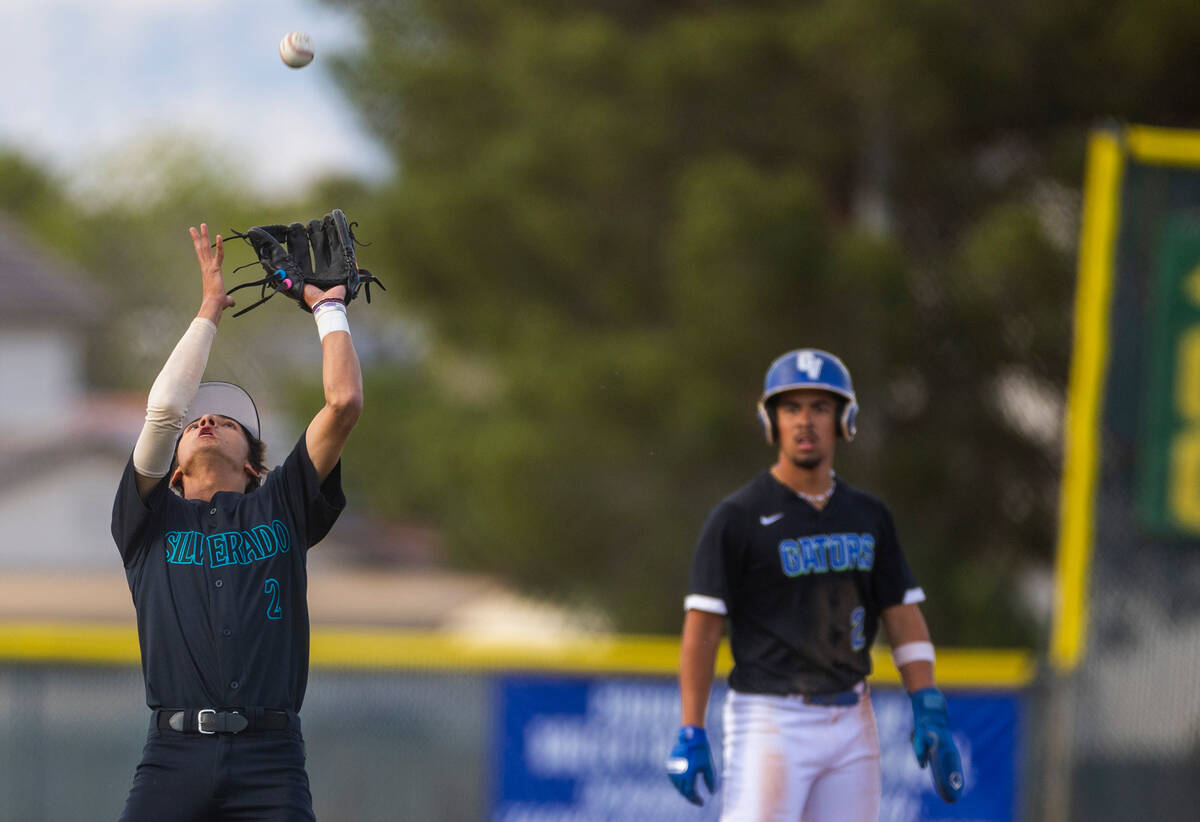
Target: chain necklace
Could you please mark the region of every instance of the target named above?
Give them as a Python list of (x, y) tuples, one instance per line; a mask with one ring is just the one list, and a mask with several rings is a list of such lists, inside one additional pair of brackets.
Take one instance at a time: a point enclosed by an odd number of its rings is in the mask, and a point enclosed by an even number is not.
[(829, 500), (836, 488), (836, 475), (831, 471), (831, 484), (828, 490), (819, 494), (807, 494), (796, 490), (797, 495), (814, 506), (820, 506)]

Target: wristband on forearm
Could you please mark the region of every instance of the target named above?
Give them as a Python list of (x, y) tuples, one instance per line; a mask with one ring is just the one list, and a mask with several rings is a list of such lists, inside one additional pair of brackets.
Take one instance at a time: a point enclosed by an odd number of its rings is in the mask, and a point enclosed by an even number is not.
[(897, 669), (912, 662), (921, 661), (926, 661), (932, 664), (935, 662), (935, 650), (932, 642), (922, 641), (916, 641), (903, 644), (894, 648), (892, 652), (893, 661)]
[(335, 331), (343, 331), (350, 333), (345, 303), (336, 299), (328, 299), (317, 302), (312, 309), (316, 323), (320, 340), (324, 340), (327, 335)]

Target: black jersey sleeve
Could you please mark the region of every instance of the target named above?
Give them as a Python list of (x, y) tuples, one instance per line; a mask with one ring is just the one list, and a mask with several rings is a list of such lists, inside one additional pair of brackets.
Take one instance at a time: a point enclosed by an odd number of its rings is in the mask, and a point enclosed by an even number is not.
[(287, 458), (272, 474), (279, 473), (274, 479), (289, 509), (298, 513), (298, 521), (303, 522), (306, 530), (305, 543), (310, 549), (325, 537), (345, 507), (346, 501), (341, 483), (341, 464), (340, 459), (323, 483), (319, 481), (316, 470), (307, 451), (305, 432)]
[(694, 609), (728, 615), (735, 607), (734, 572), (740, 564), (744, 548), (742, 517), (738, 507), (724, 501), (711, 511), (703, 526), (693, 554), (685, 609)]
[(125, 567), (129, 568), (138, 560), (148, 542), (144, 537), (148, 529), (160, 515), (166, 498), (170, 493), (168, 480), (169, 474), (160, 479), (144, 501), (138, 493), (135, 472), (131, 455), (120, 481), (114, 501), (111, 523), (111, 532)]
[(924, 596), (901, 548), (892, 516), (885, 506), (881, 513), (882, 523), (879, 532), (879, 543), (875, 549), (876, 553), (871, 580), (874, 598), (880, 610), (896, 605), (923, 601)]

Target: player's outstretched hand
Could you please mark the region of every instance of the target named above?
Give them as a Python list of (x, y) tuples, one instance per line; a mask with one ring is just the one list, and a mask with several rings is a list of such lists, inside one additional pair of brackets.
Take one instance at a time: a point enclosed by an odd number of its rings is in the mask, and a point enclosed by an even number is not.
[(941, 799), (952, 804), (961, 797), (965, 784), (960, 757), (950, 730), (946, 699), (936, 688), (926, 688), (914, 692), (911, 696), (914, 718), (913, 747), (918, 763), (922, 768), (929, 764), (934, 785)]
[(217, 235), (214, 243), (210, 243), (207, 224), (201, 223), (199, 232), (194, 226), (189, 229), (202, 276), (202, 310), (214, 311), (218, 318), (225, 308), (231, 307), (235, 304), (233, 299), (227, 296), (223, 280), (222, 268), (224, 255), (223, 241), (221, 235)]
[(672, 749), (666, 763), (667, 773), (675, 787), (684, 797), (697, 806), (702, 806), (703, 802), (697, 789), (696, 780), (698, 775), (702, 777), (710, 795), (716, 793), (717, 787), (708, 740), (704, 729), (696, 726), (682, 726), (679, 731), (676, 743)]

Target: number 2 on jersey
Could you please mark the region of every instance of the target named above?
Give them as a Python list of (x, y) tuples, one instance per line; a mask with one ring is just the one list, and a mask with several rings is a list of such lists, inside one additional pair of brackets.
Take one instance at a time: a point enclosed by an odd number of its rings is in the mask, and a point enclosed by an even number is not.
[(862, 650), (866, 643), (865, 638), (865, 610), (862, 606), (853, 610), (850, 615), (851, 631), (851, 638), (852, 650), (857, 651)]
[(264, 593), (269, 594), (270, 598), (267, 610), (267, 615), (268, 619), (275, 620), (281, 619), (282, 613), (280, 602), (280, 586), (277, 580), (273, 578), (268, 578), (265, 584)]

